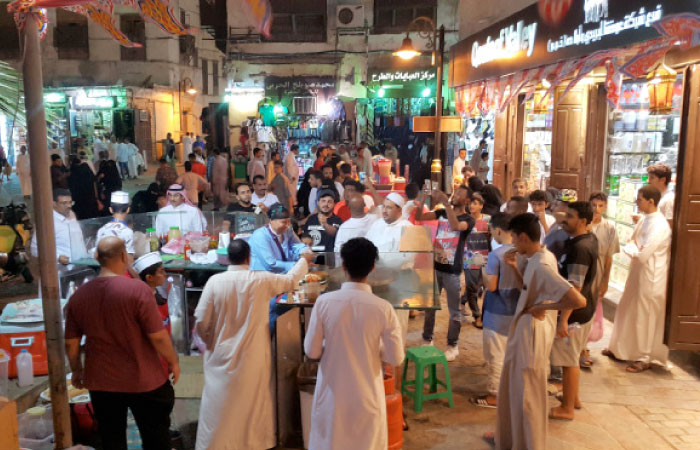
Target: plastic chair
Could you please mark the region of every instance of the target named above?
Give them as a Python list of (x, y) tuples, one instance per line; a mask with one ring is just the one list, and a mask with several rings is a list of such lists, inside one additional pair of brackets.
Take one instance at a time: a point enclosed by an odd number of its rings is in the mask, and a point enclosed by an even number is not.
[[(443, 352), (433, 346), (423, 346), (421, 347), (409, 348), (406, 353), (406, 359), (404, 365), (401, 387), (402, 395), (412, 398), (414, 405), (413, 407), (415, 412), (421, 412), (425, 401), (443, 398), (447, 398), (449, 403), (450, 409), (454, 407), (450, 377), (448, 367), (448, 363)], [(411, 380), (407, 379), (409, 361), (413, 361), (415, 368), (415, 379)], [(442, 364), (444, 371), (445, 382), (437, 379), (437, 364)], [(447, 390), (443, 392), (437, 392), (438, 385), (442, 386)], [(430, 393), (424, 393), (424, 384), (428, 384)], [(424, 374), (425, 368), (428, 368), (428, 376), (426, 380)], [(414, 386), (413, 390), (409, 389), (409, 386)]]

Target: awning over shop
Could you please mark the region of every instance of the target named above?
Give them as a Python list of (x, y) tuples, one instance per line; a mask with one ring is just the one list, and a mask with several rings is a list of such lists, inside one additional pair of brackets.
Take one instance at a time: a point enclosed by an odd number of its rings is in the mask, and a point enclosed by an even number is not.
[(455, 89), (457, 111), (461, 113), (475, 111), (503, 110), (513, 98), (524, 92), (529, 101), (542, 79), (547, 93), (537, 100), (544, 103), (558, 85), (567, 79), (566, 90), (571, 89), (596, 68), (604, 66), (608, 99), (613, 106), (618, 103), (622, 75), (638, 78), (650, 72), (664, 57), (667, 52), (676, 46), (687, 49), (699, 44), (697, 36), (700, 32), (700, 0), (613, 2), (589, 2), (582, 0), (574, 0), (569, 9), (558, 22), (553, 17), (541, 17), (535, 4), (479, 33), (460, 42), (452, 48), (450, 79)]

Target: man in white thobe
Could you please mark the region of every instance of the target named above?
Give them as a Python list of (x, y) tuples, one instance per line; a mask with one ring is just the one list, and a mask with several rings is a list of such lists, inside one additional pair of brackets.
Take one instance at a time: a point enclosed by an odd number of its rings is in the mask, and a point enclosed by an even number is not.
[[(72, 209), (72, 196), (69, 190), (65, 189), (56, 189), (53, 193), (54, 200), (53, 213), (54, 229), (57, 261), (61, 264), (66, 265), (75, 260), (88, 257), (83, 234), (80, 226)], [(36, 233), (36, 229), (33, 235), (30, 249), (31, 253), (34, 257), (39, 257)]]
[(398, 193), (392, 192), (386, 197), (381, 208), (382, 220), (378, 220), (373, 223), (365, 236), (378, 248), (380, 253), (388, 253), (399, 252), (402, 233), (404, 227), (413, 225), (403, 217), (402, 211), (405, 201)]
[(666, 307), (666, 293), (671, 243), (671, 230), (667, 220), (656, 207), (661, 197), (659, 190), (649, 185), (641, 188), (638, 193), (637, 204), (640, 211), (645, 214), (636, 225), (629, 242), (623, 247), (623, 251), (631, 258), (629, 273), (623, 294), (616, 312), (609, 348), (602, 353), (631, 362), (626, 371), (637, 373), (649, 368), (652, 363), (663, 366), (667, 365), (669, 351), (667, 346), (663, 344), (664, 326)]
[[(546, 448), (547, 423), (547, 374), (552, 346), (556, 330), (557, 314), (552, 310), (575, 309), (585, 306), (587, 300), (558, 273), (557, 263), (552, 253), (541, 246), (539, 219), (533, 214), (525, 213), (515, 217), (510, 221), (509, 227), (515, 249), (504, 254), (505, 263), (512, 268), (522, 288), (509, 333), (498, 392), (497, 423), (495, 438), (496, 449), (531, 450)], [(520, 272), (515, 252), (526, 256), (528, 260), (524, 275)]]
[(658, 189), (662, 195), (657, 206), (660, 213), (672, 224), (672, 222), (674, 213), (675, 193), (668, 187), (672, 179), (672, 170), (668, 165), (661, 163), (657, 163), (647, 167), (648, 179), (649, 185)]
[(190, 202), (182, 185), (176, 184), (172, 184), (167, 192), (167, 202), (166, 206), (160, 209), (156, 218), (156, 231), (159, 236), (167, 235), (171, 227), (177, 227), (183, 236), (189, 232), (204, 233), (207, 229), (207, 223), (206, 219), (200, 210)]
[[(466, 160), (467, 152), (465, 148), (459, 149), (458, 158), (454, 159), (453, 165), (452, 176), (453, 180), (458, 177), (463, 177), (462, 173), (462, 169), (466, 166)], [(469, 181), (466, 179), (464, 179), (464, 182)]]
[(228, 249), (231, 264), (226, 272), (212, 276), (206, 284), (195, 312), (197, 332), (207, 346), (203, 356), (204, 384), (197, 434), (196, 450), (268, 449), (276, 446), (276, 420), (272, 371), (271, 338), (268, 324), (270, 298), (292, 290), (307, 271), (307, 262), (313, 258), (312, 253), (301, 257), (288, 274), (274, 274), (270, 272), (249, 270), (250, 248), (244, 240), (234, 239)]
[(334, 252), (339, 252), (343, 244), (351, 239), (358, 237), (365, 237), (369, 229), (377, 219), (377, 215), (365, 213), (365, 203), (361, 194), (357, 193), (353, 193), (348, 201), (348, 206), (352, 217), (340, 225), (335, 237)]
[(394, 309), (388, 302), (372, 294), (367, 278), (374, 267), (378, 254), (376, 247), (365, 238), (356, 238), (346, 243), (342, 250), (341, 256), (346, 276), (350, 281), (343, 284), (340, 290), (320, 296), (312, 310), (304, 345), (305, 354), (310, 358), (320, 360), (312, 410), (309, 450), (387, 449), (388, 437), (382, 361), (396, 367), (403, 361), (404, 355), (400, 326)]
[(189, 133), (188, 131), (182, 138), (183, 147), (185, 160), (189, 160), (189, 156), (193, 151), (193, 142), (190, 131)]
[(19, 178), (22, 195), (27, 199), (31, 196), (32, 192), (31, 179), (31, 173), (29, 155), (26, 153), (27, 149), (25, 145), (20, 146), (20, 153), (17, 157), (16, 164), (16, 171)]

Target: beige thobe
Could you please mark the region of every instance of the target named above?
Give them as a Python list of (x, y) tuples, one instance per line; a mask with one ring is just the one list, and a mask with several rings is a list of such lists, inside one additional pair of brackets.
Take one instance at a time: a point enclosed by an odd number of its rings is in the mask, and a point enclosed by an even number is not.
[(206, 345), (206, 350), (203, 356), (204, 382), (197, 433), (196, 450), (266, 449), (276, 447), (276, 422), (272, 371), (271, 340), (269, 328), (269, 301), (274, 296), (292, 290), (307, 270), (306, 260), (302, 257), (288, 273), (284, 275), (261, 271), (251, 271), (244, 265), (229, 266), (228, 271), (211, 277), (205, 287), (195, 312), (197, 321), (196, 330)]
[(496, 449), (509, 450), (536, 450), (545, 449), (546, 443), (548, 410), (547, 401), (547, 371), (550, 359), (550, 354), (556, 330), (556, 311), (548, 311), (543, 320), (536, 319), (532, 315), (522, 313), (527, 307), (546, 302), (556, 302), (566, 294), (572, 286), (558, 273), (556, 259), (551, 252), (543, 248), (529, 258), (523, 277), (523, 285), (513, 321), (509, 333), (498, 394), (498, 410), (496, 434)]
[(657, 212), (642, 217), (636, 226), (629, 243), (622, 250), (631, 257), (629, 273), (621, 299), (615, 315), (615, 319), (609, 349), (619, 359), (632, 361), (655, 362), (663, 365), (667, 364), (669, 349), (663, 342), (664, 326), (666, 307), (666, 293), (671, 243), (671, 230), (667, 220), (661, 212)]

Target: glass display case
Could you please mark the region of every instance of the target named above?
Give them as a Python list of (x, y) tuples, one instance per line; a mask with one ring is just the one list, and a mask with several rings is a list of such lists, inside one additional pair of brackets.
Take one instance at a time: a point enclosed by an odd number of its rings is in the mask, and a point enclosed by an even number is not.
[(523, 156), (522, 177), (528, 182), (528, 190), (546, 189), (549, 185), (551, 170), (551, 159), (553, 112), (553, 102), (550, 95), (544, 103), (538, 106), (542, 93), (535, 94), (533, 99), (526, 102), (525, 109), (526, 119), (524, 133)]
[[(659, 114), (649, 109), (648, 80), (627, 80), (623, 82), (619, 109), (610, 112), (607, 147), (605, 190), (609, 197), (607, 219), (615, 223), (621, 247), (627, 243), (634, 229), (634, 216), (638, 214), (635, 202), (638, 189), (647, 183), (647, 167), (655, 163), (666, 163), (673, 171), (673, 179), (669, 189), (673, 189), (677, 168), (679, 136), (680, 132), (683, 77), (679, 74), (674, 85), (672, 110), (667, 113)], [(613, 257), (614, 264), (611, 270), (610, 282), (613, 287), (622, 290), (627, 279), (629, 267), (629, 257), (621, 252)]]

